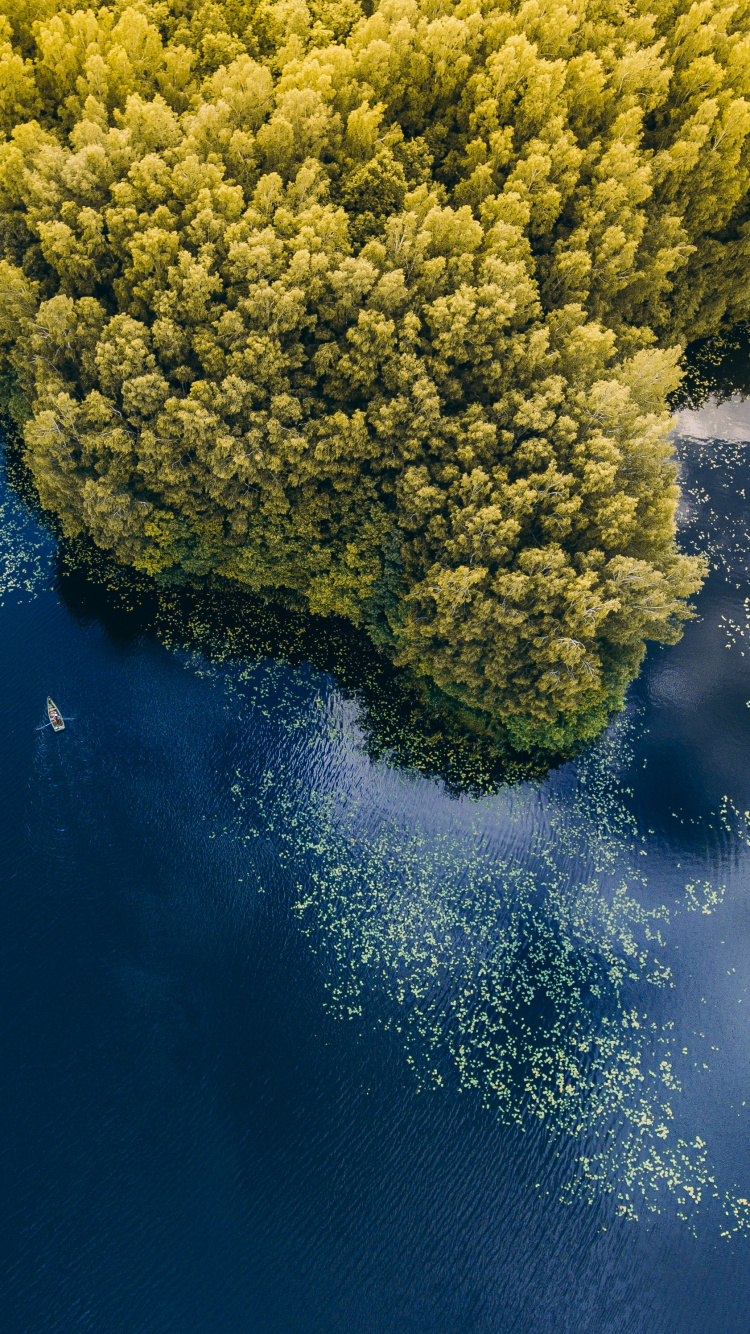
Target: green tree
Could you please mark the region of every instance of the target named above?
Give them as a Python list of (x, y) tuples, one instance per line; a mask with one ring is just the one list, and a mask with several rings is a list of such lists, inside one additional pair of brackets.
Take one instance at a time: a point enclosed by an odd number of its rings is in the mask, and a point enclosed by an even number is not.
[(518, 746), (560, 746), (596, 734), (637, 669), (647, 640), (674, 641), (704, 568), (675, 547), (676, 482), (667, 401), (679, 382), (683, 346), (749, 315), (750, 3), (568, 0), (384, 0), (369, 14), (353, 0), (114, 3), (81, 10), (19, 0), (1, 33), (3, 141), (0, 145), (1, 367), (41, 497), (71, 536), (84, 532), (123, 561), (166, 580), (226, 576), (257, 594), (364, 624), (379, 647), (468, 706), (501, 721)]

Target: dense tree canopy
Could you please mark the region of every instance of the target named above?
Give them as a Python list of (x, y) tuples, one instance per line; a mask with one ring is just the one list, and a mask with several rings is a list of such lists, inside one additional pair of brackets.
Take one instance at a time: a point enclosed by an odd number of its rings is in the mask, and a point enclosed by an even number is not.
[(668, 440), (667, 395), (676, 387), (683, 344), (750, 315), (750, 0), (384, 0), (376, 7), (353, 0), (139, 0), (76, 10), (50, 0), (4, 0), (0, 31), (0, 317), (6, 409), (23, 421), (28, 459), (41, 497), (70, 536), (85, 531), (124, 561), (163, 578), (227, 575), (251, 589), (366, 624), (377, 644), (469, 705), (506, 720), (518, 742), (593, 732), (637, 668), (646, 639), (674, 640), (702, 567), (675, 547), (676, 477)]

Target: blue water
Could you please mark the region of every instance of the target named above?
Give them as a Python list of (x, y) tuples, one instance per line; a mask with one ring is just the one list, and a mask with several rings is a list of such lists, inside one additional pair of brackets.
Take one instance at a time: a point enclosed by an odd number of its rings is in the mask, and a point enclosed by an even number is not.
[[(6, 489), (0, 516), (0, 697), (3, 701), (0, 1067), (1, 1242), (0, 1329), (8, 1334), (560, 1334), (746, 1334), (750, 1272), (750, 642), (747, 608), (750, 459), (735, 423), (733, 444), (684, 442), (684, 543), (708, 546), (714, 569), (680, 645), (652, 649), (624, 716), (586, 757), (539, 782), (476, 799), (365, 755), (358, 703), (308, 666), (214, 661), (68, 609), (57, 580), (54, 543)], [(62, 735), (42, 726), (47, 692), (69, 720)]]

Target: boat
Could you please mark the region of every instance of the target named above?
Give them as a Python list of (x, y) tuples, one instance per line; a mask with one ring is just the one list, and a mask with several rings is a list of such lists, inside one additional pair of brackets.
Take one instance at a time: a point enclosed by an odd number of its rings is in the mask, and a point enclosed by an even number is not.
[(48, 695), (47, 700), (47, 709), (49, 720), (55, 732), (64, 730), (65, 724), (61, 714), (50, 697)]

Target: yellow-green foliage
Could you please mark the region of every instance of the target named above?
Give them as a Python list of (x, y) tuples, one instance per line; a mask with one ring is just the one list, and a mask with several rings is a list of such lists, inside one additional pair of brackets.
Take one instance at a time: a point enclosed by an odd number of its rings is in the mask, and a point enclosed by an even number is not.
[(551, 727), (590, 735), (639, 663), (645, 639), (674, 640), (703, 567), (674, 546), (675, 479), (665, 398), (678, 382), (681, 345), (749, 314), (750, 4), (747, 0), (384, 0), (372, 11), (353, 0), (139, 1), (70, 12), (51, 0), (4, 0), (0, 53), (0, 209), (3, 377), (25, 404), (27, 455), (42, 499), (70, 535), (84, 531), (129, 564), (167, 578), (224, 574), (252, 589), (365, 623), (378, 644), (470, 705), (511, 721), (521, 744)]

